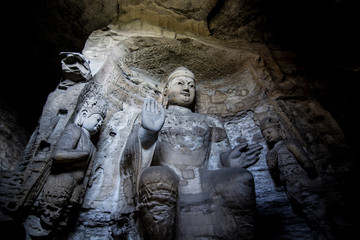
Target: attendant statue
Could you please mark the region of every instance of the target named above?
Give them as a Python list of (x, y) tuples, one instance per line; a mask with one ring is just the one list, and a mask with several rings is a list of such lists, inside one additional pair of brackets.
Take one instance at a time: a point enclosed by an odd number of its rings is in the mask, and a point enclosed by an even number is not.
[(148, 98), (144, 103), (141, 118), (141, 123), (135, 126), (133, 140), (128, 142), (136, 153), (126, 155), (134, 158), (133, 162), (135, 175), (134, 180), (138, 197), (139, 213), (141, 234), (144, 239), (245, 239), (250, 239), (254, 237), (254, 224), (255, 202), (254, 183), (252, 174), (245, 168), (255, 163), (262, 147), (258, 144), (248, 145), (244, 143), (234, 149), (230, 149), (226, 133), (220, 121), (215, 118), (193, 112), (196, 91), (194, 74), (188, 68), (180, 67), (170, 74), (167, 82), (163, 91), (163, 103), (159, 104), (153, 99)]
[(292, 176), (291, 179), (298, 181), (296, 176), (302, 180), (306, 175), (306, 179), (312, 179), (316, 178), (317, 174), (314, 163), (312, 161), (299, 143), (295, 141), (285, 140), (281, 131), (280, 125), (275, 118), (264, 118), (260, 124), (260, 128), (262, 133), (270, 148), (270, 150), (267, 154), (267, 164), (269, 168), (271, 174), (276, 184), (280, 186), (282, 180), (283, 182), (290, 177), (288, 175)]
[(317, 239), (343, 239), (347, 239), (345, 232), (345, 225), (344, 220), (339, 212), (342, 207), (336, 201), (339, 197), (339, 193), (333, 190), (333, 184), (325, 182), (318, 174), (314, 164), (301, 144), (294, 140), (290, 140), (286, 138), (281, 126), (276, 118), (266, 117), (260, 121), (260, 129), (269, 147), (266, 160), (270, 173), (273, 178), (276, 185), (280, 186), (284, 186), (286, 193), (292, 205), (294, 210), (304, 217), (308, 221), (309, 225), (317, 234)]
[(77, 212), (78, 208), (81, 204), (85, 193), (92, 169), (96, 150), (94, 145), (91, 140), (90, 136), (97, 133), (106, 115), (106, 104), (100, 100), (91, 98), (85, 100), (77, 114), (74, 123), (68, 124), (56, 144), (52, 158), (52, 163), (50, 173), (45, 182), (40, 193), (35, 201), (34, 206), (24, 224), (27, 234), (31, 238), (43, 238), (50, 239), (57, 234), (67, 226)]

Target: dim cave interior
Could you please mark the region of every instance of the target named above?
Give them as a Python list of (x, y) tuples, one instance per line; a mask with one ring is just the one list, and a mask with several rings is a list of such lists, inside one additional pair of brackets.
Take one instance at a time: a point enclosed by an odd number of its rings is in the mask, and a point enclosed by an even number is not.
[[(52, 230), (35, 232), (34, 224), (27, 218), (25, 228), (19, 227), (24, 219), (18, 214), (13, 215), (11, 221), (0, 216), (1, 231), (10, 235), (10, 239), (24, 239), (25, 232), (30, 231), (32, 239), (176, 239), (168, 236), (147, 235), (153, 225), (138, 228), (137, 217), (142, 212), (120, 198), (127, 196), (126, 174), (122, 172), (122, 156), (128, 156), (125, 150), (131, 139), (131, 124), (136, 123), (135, 116), (141, 109), (145, 96), (159, 97), (166, 77), (175, 66), (185, 65), (198, 76), (196, 101), (198, 113), (218, 118), (224, 125), (231, 147), (244, 140), (262, 145), (258, 162), (247, 168), (254, 176), (256, 200), (256, 221), (253, 232), (241, 229), (236, 232), (238, 239), (356, 239), (359, 235), (356, 229), (359, 210), (358, 197), (354, 188), (360, 183), (359, 146), (360, 131), (357, 125), (358, 82), (360, 78), (360, 38), (359, 34), (360, 14), (360, 2), (353, 0), (288, 1), (284, 0), (141, 0), (137, 1), (121, 0), (39, 0), (35, 1), (6, 1), (2, 17), (3, 21), (4, 78), (0, 90), (0, 155), (2, 178), (8, 179), (24, 155), (39, 156), (53, 145), (52, 141), (38, 140), (46, 134), (51, 113), (56, 112), (60, 117), (53, 134), (46, 137), (57, 139), (63, 119), (72, 120), (72, 112), (84, 83), (66, 86), (66, 95), (60, 87), (65, 78), (62, 71), (60, 52), (75, 52), (91, 58), (90, 68), (97, 73), (93, 77), (97, 82), (87, 88), (100, 90), (109, 103), (100, 132), (91, 137), (97, 151), (88, 189), (75, 219), (67, 223), (66, 234), (58, 238), (55, 222), (48, 223)], [(317, 173), (329, 182), (318, 187), (320, 193), (314, 194), (313, 188), (300, 189), (288, 187), (288, 198), (281, 186), (273, 182), (269, 156), (273, 146), (267, 142), (260, 123), (263, 116), (275, 113), (280, 118), (281, 124), (288, 131), (287, 135), (299, 140), (318, 169), (332, 164), (334, 170)], [(218, 234), (217, 238), (196, 238), (194, 231), (179, 227), (182, 221), (176, 220), (177, 239), (231, 239), (224, 233), (217, 233), (216, 228), (195, 231)], [(322, 214), (320, 209), (329, 201), (345, 208), (329, 207), (335, 223), (327, 223), (331, 217), (321, 218), (318, 228), (308, 222)], [(0, 180), (0, 205), (11, 195), (6, 192), (9, 182)], [(68, 104), (70, 110), (63, 110), (61, 102), (56, 102), (55, 97)], [(31, 142), (40, 149), (40, 155), (28, 146)], [(192, 178), (192, 174), (181, 169), (184, 179)], [(340, 230), (328, 235), (327, 229), (337, 228), (341, 224)], [(113, 195), (115, 186), (122, 186), (117, 196)], [(297, 193), (305, 199), (294, 202)], [(207, 221), (215, 221), (216, 215), (212, 215)], [(300, 191), (308, 193), (310, 197), (301, 195)], [(103, 180), (112, 174), (113, 180)], [(183, 219), (191, 218), (183, 212)], [(34, 204), (41, 204), (41, 200), (36, 200)], [(338, 180), (338, 184), (327, 184)], [(235, 135), (242, 129), (241, 136)], [(108, 59), (101, 60), (107, 54)]]

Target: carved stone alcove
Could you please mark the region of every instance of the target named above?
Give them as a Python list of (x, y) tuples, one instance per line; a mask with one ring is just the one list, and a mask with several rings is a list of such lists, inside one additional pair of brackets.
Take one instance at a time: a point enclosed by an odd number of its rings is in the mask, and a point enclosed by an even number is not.
[[(125, 158), (130, 136), (138, 123), (143, 104), (146, 98), (151, 97), (160, 103), (163, 89), (168, 76), (176, 67), (184, 66), (194, 73), (197, 87), (195, 111), (203, 116), (210, 117), (223, 125), (228, 144), (232, 149), (242, 143), (262, 145), (262, 149), (257, 162), (248, 168), (254, 180), (256, 201), (256, 217), (255, 232), (251, 230), (243, 239), (261, 239), (269, 233), (273, 239), (285, 237), (294, 239), (300, 236), (309, 240), (320, 234), (329, 238), (346, 232), (347, 222), (336, 214), (337, 202), (347, 201), (341, 198), (349, 193), (339, 189), (349, 180), (345, 177), (349, 170), (350, 161), (345, 154), (348, 146), (339, 144), (334, 139), (343, 140), (343, 133), (330, 114), (319, 105), (305, 89), (312, 86), (306, 84), (298, 86), (295, 81), (284, 82), (285, 78), (297, 78), (296, 74), (292, 75), (283, 70), (275, 60), (270, 50), (264, 45), (241, 40), (220, 40), (209, 37), (195, 36), (189, 33), (176, 33), (169, 31), (141, 31), (131, 30), (111, 24), (107, 27), (93, 32), (89, 37), (82, 52), (83, 56), (88, 60), (92, 75), (88, 81), (76, 82), (62, 81), (59, 85), (49, 96), (42, 113), (38, 128), (29, 144), (23, 160), (29, 160), (29, 172), (37, 170), (37, 161), (32, 160), (37, 148), (41, 154), (50, 155), (51, 146), (55, 145), (68, 123), (72, 120), (80, 100), (88, 93), (95, 93), (107, 102), (107, 114), (99, 133), (92, 138), (96, 147), (96, 152), (83, 201), (78, 213), (73, 223), (65, 234), (65, 239), (102, 239), (106, 238), (123, 239), (142, 239), (138, 229), (139, 207), (134, 203), (135, 193), (132, 183), (133, 177)], [(314, 197), (314, 203), (322, 207), (331, 209), (331, 217), (319, 220), (321, 224), (307, 226), (307, 216), (300, 215), (309, 210), (307, 204), (292, 206), (284, 186), (275, 185), (266, 162), (267, 154), (273, 148), (265, 141), (259, 123), (268, 116), (276, 117), (281, 125), (284, 139), (298, 141), (315, 165), (320, 184), (318, 190), (332, 196), (318, 201)], [(334, 227), (334, 232), (326, 232), (329, 227), (327, 220), (334, 224), (334, 219), (339, 220), (341, 227)], [(205, 222), (202, 230), (211, 232), (209, 223)], [(25, 222), (25, 229), (34, 228), (29, 222)], [(40, 178), (31, 181), (47, 181)], [(332, 185), (328, 183), (337, 181), (340, 183)], [(6, 196), (0, 203), (6, 204)], [(192, 177), (191, 173), (185, 171), (188, 177)], [(313, 192), (305, 192), (312, 196)], [(219, 141), (214, 137), (213, 141)]]

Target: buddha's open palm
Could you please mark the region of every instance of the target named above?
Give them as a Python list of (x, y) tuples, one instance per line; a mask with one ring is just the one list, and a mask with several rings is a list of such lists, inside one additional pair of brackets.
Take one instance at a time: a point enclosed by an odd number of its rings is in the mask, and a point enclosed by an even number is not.
[(142, 127), (145, 129), (156, 132), (160, 131), (164, 123), (166, 114), (165, 113), (165, 109), (152, 98), (147, 98), (144, 103), (142, 113)]
[(259, 156), (263, 147), (259, 144), (257, 143), (249, 145), (245, 143), (243, 143), (231, 150), (228, 156), (228, 161), (231, 167), (241, 167), (246, 168), (254, 164), (259, 160)]

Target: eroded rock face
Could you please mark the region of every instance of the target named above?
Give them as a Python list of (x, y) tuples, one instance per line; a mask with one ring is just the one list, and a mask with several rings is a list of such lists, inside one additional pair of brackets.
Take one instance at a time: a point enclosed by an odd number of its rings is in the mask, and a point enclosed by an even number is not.
[(25, 130), (21, 126), (17, 117), (16, 113), (9, 108), (9, 106), (0, 103), (0, 112), (1, 110), (0, 119), (0, 170), (9, 170), (13, 169), (21, 157), (23, 151), (26, 145), (26, 141), (27, 141), (29, 137)]

